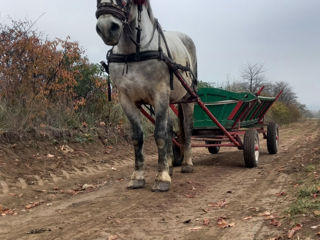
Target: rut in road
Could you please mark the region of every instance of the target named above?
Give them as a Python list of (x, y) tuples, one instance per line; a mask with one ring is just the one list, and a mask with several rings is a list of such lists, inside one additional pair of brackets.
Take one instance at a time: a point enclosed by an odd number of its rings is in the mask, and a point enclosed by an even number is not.
[[(175, 169), (171, 190), (167, 193), (154, 193), (150, 191), (155, 175), (156, 163), (156, 156), (153, 144), (146, 144), (147, 156), (146, 176), (147, 184), (145, 189), (130, 191), (125, 188), (131, 172), (133, 163), (127, 152), (122, 163), (115, 170), (109, 169), (104, 172), (98, 171), (94, 174), (82, 175), (82, 181), (92, 184), (108, 179), (95, 191), (82, 193), (74, 196), (64, 195), (46, 202), (42, 205), (29, 211), (21, 212), (16, 216), (8, 216), (0, 218), (0, 239), (40, 239), (83, 239), (90, 240), (107, 239), (111, 236), (116, 236), (120, 239), (219, 239), (223, 240), (236, 239), (267, 239), (278, 236), (278, 230), (265, 221), (260, 214), (267, 211), (273, 213), (284, 207), (290, 199), (280, 198), (276, 194), (282, 192), (286, 185), (291, 184), (290, 176), (281, 170), (288, 165), (297, 154), (304, 154), (297, 151), (297, 145), (302, 150), (308, 151), (308, 146), (316, 142), (319, 137), (319, 121), (309, 121), (305, 123), (298, 123), (281, 130), (281, 147), (279, 155), (269, 155), (263, 146), (258, 169), (245, 169), (241, 151), (223, 151), (217, 155), (210, 155), (206, 149), (194, 150), (195, 173), (191, 174), (181, 174), (179, 168)], [(67, 187), (80, 179), (78, 178), (71, 177), (56, 181), (57, 188)], [(222, 229), (217, 226), (217, 220), (222, 217), (229, 223), (234, 223), (233, 227)], [(25, 234), (35, 229), (51, 230), (36, 234)], [(211, 207), (216, 203), (224, 200), (227, 204), (223, 207)], [(18, 210), (21, 205), (21, 201), (16, 204)], [(46, 197), (45, 193), (39, 197)]]

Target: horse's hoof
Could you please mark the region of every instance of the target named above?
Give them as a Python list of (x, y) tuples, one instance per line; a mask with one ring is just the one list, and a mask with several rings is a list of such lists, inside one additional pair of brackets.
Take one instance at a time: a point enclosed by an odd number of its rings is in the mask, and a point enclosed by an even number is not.
[(173, 167), (170, 167), (169, 170), (169, 174), (171, 178), (173, 175)]
[(145, 184), (145, 180), (144, 179), (142, 180), (131, 180), (128, 185), (128, 189), (137, 189), (144, 188)]
[(193, 171), (193, 165), (184, 165), (183, 167), (182, 165), (181, 172), (184, 173), (192, 173)]
[(169, 191), (170, 187), (170, 184), (172, 183), (165, 181), (156, 181), (153, 186), (152, 188), (152, 192), (165, 192)]

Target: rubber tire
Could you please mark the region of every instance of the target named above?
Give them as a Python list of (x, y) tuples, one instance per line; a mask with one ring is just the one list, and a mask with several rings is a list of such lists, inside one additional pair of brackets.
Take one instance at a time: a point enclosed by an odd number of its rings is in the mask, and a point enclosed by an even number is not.
[(244, 146), (243, 153), (245, 165), (246, 168), (253, 168), (258, 166), (259, 154), (257, 159), (256, 157), (256, 152), (255, 148), (256, 144), (257, 143), (260, 149), (259, 140), (259, 136), (257, 130), (253, 129), (250, 129), (246, 131), (244, 137)]
[(267, 147), (269, 154), (277, 154), (279, 146), (279, 128), (277, 124), (273, 122), (270, 122), (267, 127)]
[[(220, 150), (220, 147), (208, 147), (208, 149), (209, 153), (214, 154), (218, 154)], [(215, 141), (206, 141), (206, 144), (221, 144), (221, 142)]]
[(173, 153), (173, 161), (172, 163), (173, 167), (177, 167), (182, 165), (183, 157), (183, 153), (182, 155), (180, 147), (174, 144), (172, 145)]

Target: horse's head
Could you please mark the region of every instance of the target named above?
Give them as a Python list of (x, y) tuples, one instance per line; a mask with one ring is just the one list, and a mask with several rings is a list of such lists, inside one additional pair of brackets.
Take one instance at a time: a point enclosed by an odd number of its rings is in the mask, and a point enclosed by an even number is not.
[(118, 44), (124, 28), (124, 24), (129, 23), (134, 20), (131, 13), (133, 5), (141, 5), (145, 4), (148, 0), (97, 0), (97, 10), (96, 14), (97, 20), (96, 30), (99, 35), (103, 40), (105, 44), (113, 46)]

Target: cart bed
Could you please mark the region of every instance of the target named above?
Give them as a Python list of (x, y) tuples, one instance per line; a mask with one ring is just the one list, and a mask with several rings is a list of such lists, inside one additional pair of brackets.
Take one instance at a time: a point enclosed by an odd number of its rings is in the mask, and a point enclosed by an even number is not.
[[(226, 129), (230, 129), (242, 127), (248, 127), (253, 126), (261, 121), (268, 110), (276, 99), (276, 97), (265, 97), (257, 96), (248, 92), (244, 92), (238, 93), (216, 88), (202, 88), (198, 90), (198, 95), (210, 111)], [(218, 129), (218, 127), (200, 107), (196, 104), (193, 117), (194, 123), (194, 129)]]

